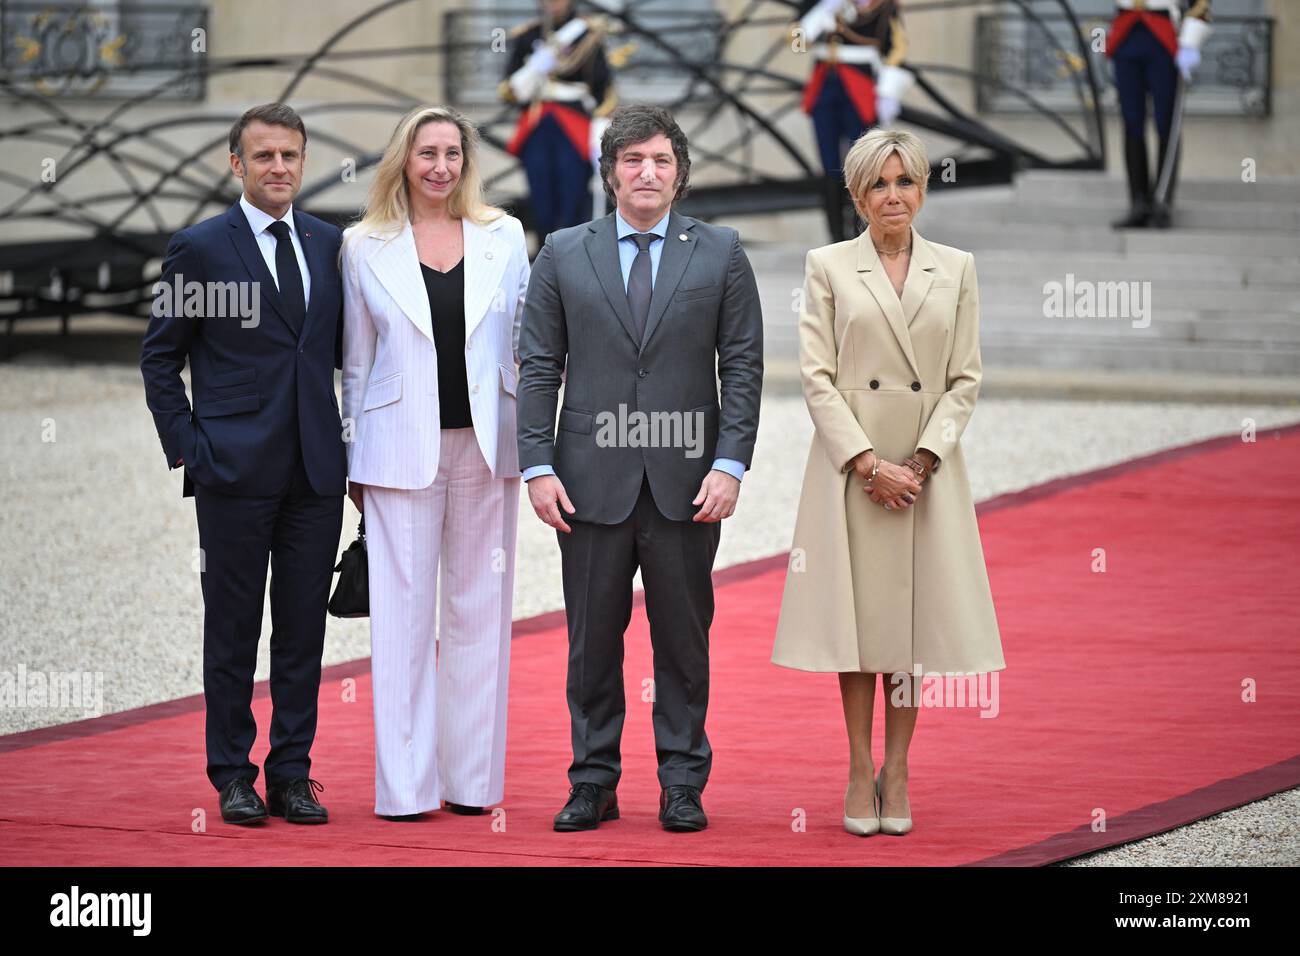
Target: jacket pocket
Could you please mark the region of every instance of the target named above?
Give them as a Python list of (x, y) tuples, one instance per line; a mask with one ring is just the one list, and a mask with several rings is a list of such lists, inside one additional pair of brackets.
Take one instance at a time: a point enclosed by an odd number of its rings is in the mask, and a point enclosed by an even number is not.
[(366, 390), (363, 405), (363, 411), (367, 411), (396, 402), (401, 397), (401, 373), (395, 373), (385, 378), (369, 383)]
[(517, 380), (513, 370), (502, 364), (503, 365), (499, 365), (502, 386), (506, 393), (512, 396), (516, 396), (517, 386)]
[(200, 418), (209, 418), (225, 416), (254, 411), (260, 408), (260, 394), (248, 394), (228, 398), (206, 401), (195, 409), (195, 415)]
[(565, 408), (561, 408), (558, 423), (559, 429), (588, 435), (592, 430), (594, 418), (592, 413)]
[(252, 367), (211, 375), (208, 385), (213, 388), (225, 388), (238, 385), (254, 383), (256, 376), (256, 370)]
[(711, 285), (711, 286), (692, 288), (680, 288), (674, 293), (673, 300), (679, 302), (705, 298), (721, 295), (722, 289), (721, 285)]

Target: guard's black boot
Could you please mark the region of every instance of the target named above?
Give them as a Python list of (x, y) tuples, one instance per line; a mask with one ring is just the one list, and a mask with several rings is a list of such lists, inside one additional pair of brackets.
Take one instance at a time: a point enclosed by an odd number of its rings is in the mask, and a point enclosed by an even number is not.
[(1112, 226), (1117, 229), (1144, 228), (1149, 225), (1151, 211), (1150, 184), (1146, 144), (1143, 136), (1125, 135), (1125, 156), (1129, 187), (1130, 209), (1126, 216), (1113, 222)]

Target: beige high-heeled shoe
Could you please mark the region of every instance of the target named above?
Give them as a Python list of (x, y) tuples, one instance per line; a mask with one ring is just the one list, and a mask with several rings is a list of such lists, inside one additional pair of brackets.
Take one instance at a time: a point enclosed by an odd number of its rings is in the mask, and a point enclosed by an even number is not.
[[(879, 816), (879, 828), (881, 832), (891, 835), (904, 835), (912, 829), (912, 817), (889, 817)], [(881, 782), (883, 775), (883, 766), (875, 781), (875, 797), (879, 814), (883, 812), (883, 798)]]
[(865, 818), (859, 818), (849, 817), (846, 813), (843, 817), (843, 826), (846, 831), (857, 836), (869, 836), (878, 833), (880, 829), (880, 824), (876, 799), (873, 792), (873, 815)]

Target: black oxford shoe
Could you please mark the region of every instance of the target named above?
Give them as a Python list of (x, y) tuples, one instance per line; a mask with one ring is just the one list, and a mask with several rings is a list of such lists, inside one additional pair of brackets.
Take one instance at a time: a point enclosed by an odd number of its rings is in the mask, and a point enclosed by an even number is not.
[(687, 785), (673, 785), (662, 789), (659, 819), (666, 830), (687, 832), (703, 830), (709, 824), (701, 805), (701, 792), (699, 788)]
[(267, 796), (269, 811), (272, 816), (283, 816), (288, 823), (311, 824), (322, 824), (328, 822), (328, 811), (317, 801), (314, 790), (323, 792), (324, 787), (319, 782), (306, 778), (300, 778), (280, 787), (268, 787)]
[(242, 825), (259, 822), (267, 819), (268, 814), (267, 807), (252, 785), (251, 781), (242, 778), (238, 778), (227, 783), (219, 792), (220, 809), (223, 822)]
[(601, 821), (619, 819), (619, 811), (615, 791), (590, 782), (582, 782), (571, 788), (569, 799), (565, 806), (554, 819), (554, 830), (563, 832), (595, 829)]

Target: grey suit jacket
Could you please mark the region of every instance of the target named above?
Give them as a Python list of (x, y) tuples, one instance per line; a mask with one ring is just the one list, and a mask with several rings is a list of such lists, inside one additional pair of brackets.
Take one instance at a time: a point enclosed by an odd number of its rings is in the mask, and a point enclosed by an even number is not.
[[(646, 474), (659, 512), (673, 520), (690, 520), (699, 508), (691, 503), (716, 457), (732, 458), (750, 467), (758, 424), (763, 365), (762, 315), (755, 279), (736, 232), (673, 212), (670, 216), (643, 339), (638, 344), (621, 272), (614, 215), (549, 234), (534, 263), (525, 301), (519, 344), (518, 443), (520, 470), (545, 463), (553, 466), (576, 510), (573, 519), (603, 524), (617, 524), (632, 512)], [(563, 372), (564, 398), (556, 431), (556, 409)]]

